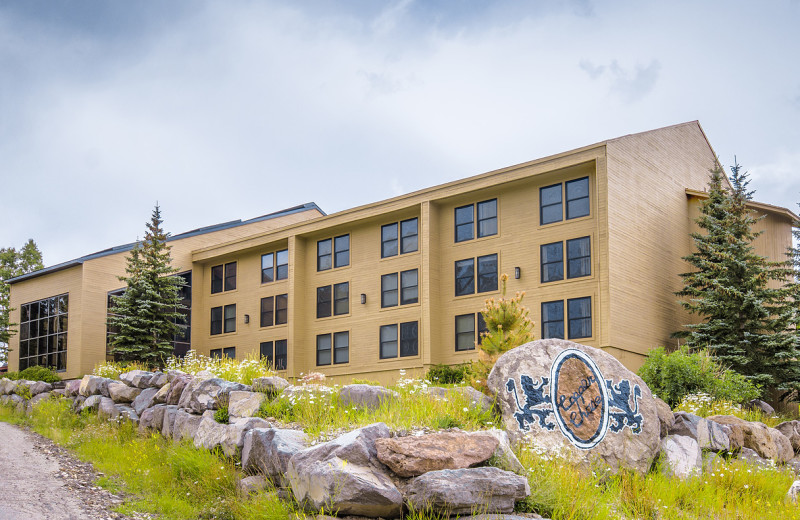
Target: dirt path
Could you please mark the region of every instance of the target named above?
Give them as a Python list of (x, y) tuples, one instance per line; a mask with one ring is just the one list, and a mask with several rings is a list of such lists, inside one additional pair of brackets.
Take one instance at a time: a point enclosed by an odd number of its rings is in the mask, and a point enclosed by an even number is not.
[(49, 440), (37, 434), (0, 421), (0, 520), (49, 520), (53, 519), (78, 520), (124, 519), (129, 517), (110, 511), (123, 500), (119, 497), (93, 484), (98, 475), (90, 465), (76, 460), (62, 448), (55, 445)]

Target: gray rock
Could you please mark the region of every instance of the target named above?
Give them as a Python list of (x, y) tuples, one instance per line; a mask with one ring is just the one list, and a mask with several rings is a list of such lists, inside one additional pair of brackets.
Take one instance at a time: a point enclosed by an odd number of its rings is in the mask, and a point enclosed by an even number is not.
[(101, 395), (105, 397), (110, 397), (108, 390), (108, 384), (113, 381), (107, 378), (91, 375), (85, 375), (81, 381), (79, 389), (79, 394), (85, 397), (88, 397), (94, 395)]
[(86, 397), (80, 395), (73, 397), (73, 401), (72, 410), (77, 413), (81, 411), (84, 403), (86, 399)]
[(153, 404), (166, 404), (167, 398), (171, 388), (171, 384), (167, 383), (158, 389), (157, 393), (153, 396)]
[(179, 370), (171, 370), (167, 371), (167, 379), (169, 383), (171, 383), (178, 377), (182, 375), (187, 375), (186, 373)]
[(105, 397), (101, 397), (98, 408), (97, 412), (100, 417), (108, 419), (115, 419), (119, 416), (119, 412), (115, 406), (115, 402), (110, 398)]
[(247, 432), (256, 427), (269, 426), (268, 422), (258, 418), (246, 418), (227, 424), (217, 423), (211, 410), (205, 412), (194, 436), (194, 444), (196, 448), (212, 449), (220, 447), (224, 455), (231, 457), (240, 454)]
[(713, 451), (729, 451), (731, 448), (730, 438), (731, 430), (728, 426), (712, 421), (707, 420), (696, 415), (686, 412), (681, 411), (673, 413), (674, 423), (672, 427), (669, 431), (669, 435), (687, 436), (697, 441), (700, 449), (707, 449)]
[(280, 485), (280, 478), (286, 473), (290, 458), (296, 453), (306, 448), (308, 440), (304, 432), (297, 430), (266, 428), (254, 428), (247, 432), (244, 438), (242, 453), (242, 469), (246, 472), (257, 472), (265, 475)]
[(111, 399), (116, 403), (130, 403), (141, 394), (142, 390), (138, 388), (129, 386), (121, 382), (113, 381), (108, 384), (108, 392)]
[(131, 406), (133, 407), (137, 414), (141, 414), (146, 408), (153, 406), (153, 401), (154, 397), (159, 390), (155, 388), (148, 388), (143, 390), (134, 400)]
[(461, 469), (476, 466), (488, 460), (495, 452), (499, 444), (498, 438), (491, 434), (480, 432), (471, 433), (456, 431), (449, 431), (420, 435), (376, 439), (377, 458), (397, 475), (403, 477), (419, 476), (427, 472), (444, 469)]
[(660, 425), (660, 434), (661, 438), (666, 437), (673, 426), (675, 422), (675, 418), (669, 405), (664, 401), (657, 397), (654, 397)]
[(173, 438), (173, 433), (175, 421), (179, 411), (178, 405), (166, 405), (162, 426), (161, 433), (163, 437), (168, 438)]
[(679, 435), (670, 435), (661, 440), (661, 449), (662, 471), (667, 475), (683, 480), (700, 474), (702, 469), (702, 462), (701, 451), (697, 441), (691, 437)]
[(469, 514), (479, 511), (490, 513), (512, 513), (516, 501), (522, 500), (530, 494), (530, 489), (526, 478), (494, 467), (481, 467), (464, 469), (432, 471), (411, 479), (406, 487), (406, 502), (415, 510), (431, 511), (437, 515), (456, 515)]
[(232, 391), (229, 395), (228, 411), (230, 416), (236, 418), (253, 417), (259, 409), (263, 401), (266, 400), (266, 394), (259, 392), (236, 391)]
[(772, 467), (775, 465), (771, 460), (761, 457), (756, 451), (749, 448), (741, 448), (737, 454), (737, 458), (745, 461), (754, 465), (765, 467)]
[(27, 404), (27, 410), (26, 408), (27, 413), (31, 413), (41, 402), (49, 400), (53, 397), (50, 393), (38, 393), (29, 400)]
[(795, 420), (782, 423), (774, 427), (783, 434), (790, 442), (795, 453), (795, 454), (800, 453), (800, 421)]
[(155, 372), (149, 382), (149, 387), (159, 389), (163, 387), (164, 385), (168, 384), (168, 375), (162, 372)]
[(141, 370), (133, 370), (128, 372), (122, 373), (118, 376), (120, 380), (129, 386), (138, 388), (143, 390), (150, 387), (150, 381), (153, 377), (155, 373)]
[(252, 384), (253, 391), (265, 393), (271, 398), (272, 398), (280, 394), (283, 390), (291, 385), (288, 381), (278, 376), (273, 376), (269, 377), (254, 378)]
[(467, 401), (468, 406), (475, 406), (480, 407), (482, 413), (486, 413), (490, 412), (494, 406), (494, 400), (481, 392), (470, 386), (461, 386), (449, 388), (434, 386), (423, 389), (423, 393), (442, 399), (452, 400), (456, 395)]
[(510, 444), (509, 436), (505, 431), (493, 428), (484, 432), (493, 435), (498, 441), (498, 446), (493, 456), (495, 460), (495, 466), (501, 469), (522, 475), (526, 474), (526, 470), (516, 456)]
[(711, 416), (706, 419), (728, 426), (731, 430), (729, 437), (731, 438), (731, 449), (740, 446), (754, 450), (762, 457), (782, 463), (789, 461), (794, 457), (794, 452), (790, 441), (782, 433), (759, 422), (749, 422), (734, 416)]
[(353, 384), (344, 386), (339, 393), (340, 403), (344, 406), (350, 406), (374, 410), (380, 407), (382, 403), (392, 400), (398, 397), (398, 393), (383, 387), (364, 384)]
[(214, 378), (206, 379), (195, 377), (186, 387), (183, 392), (180, 399), (179, 406), (184, 409), (189, 410), (195, 413), (202, 413), (208, 410), (214, 410), (227, 400), (231, 391), (247, 391), (251, 388), (239, 383), (235, 383), (224, 380), (220, 378)]
[(80, 406), (80, 411), (89, 410), (97, 411), (102, 400), (103, 396), (98, 394), (93, 394), (95, 395), (91, 395), (84, 400)]
[(219, 423), (214, 418), (214, 413), (211, 411), (207, 411), (203, 415), (198, 427), (193, 437), (195, 447), (210, 450), (220, 446), (226, 436), (228, 425)]
[(78, 379), (74, 379), (76, 380), (71, 380), (66, 382), (65, 387), (65, 397), (74, 397), (80, 395), (80, 387), (82, 380)]
[(798, 496), (800, 496), (800, 480), (795, 480), (788, 491), (786, 496), (786, 500), (791, 503), (796, 504), (798, 503)]
[(749, 409), (759, 410), (765, 414), (770, 416), (775, 414), (775, 411), (773, 407), (764, 401), (759, 399), (753, 399), (744, 406)]
[[(140, 414), (139, 431), (144, 433), (147, 429), (158, 431), (162, 430), (165, 414), (168, 408), (168, 405), (158, 404), (146, 409)], [(177, 405), (172, 407), (177, 409)]]
[(172, 437), (174, 441), (179, 442), (183, 439), (193, 440), (196, 432), (203, 418), (202, 416), (192, 414), (180, 409), (176, 411), (174, 421), (171, 430)]
[(559, 339), (547, 339), (531, 342), (506, 352), (497, 361), (488, 378), (488, 388), (496, 393), (505, 428), (515, 443), (525, 437), (547, 450), (561, 453), (575, 461), (589, 465), (598, 458), (605, 462), (613, 473), (625, 468), (645, 474), (660, 448), (660, 424), (655, 402), (649, 389), (641, 378), (624, 367), (616, 358), (602, 350)]
[(0, 381), (0, 395), (8, 395), (12, 393), (16, 387), (17, 382), (4, 377)]
[(33, 397), (39, 394), (52, 391), (53, 388), (51, 384), (45, 382), (39, 381), (35, 381), (19, 380), (14, 392), (19, 392), (21, 388), (26, 388), (30, 391), (30, 396)]
[(707, 451), (702, 451), (702, 469), (703, 473), (714, 473), (724, 468), (727, 463), (726, 459), (718, 453)]
[(176, 374), (174, 379), (170, 381), (170, 387), (165, 403), (169, 405), (178, 405), (183, 392), (188, 384), (192, 381), (193, 377), (192, 375), (182, 374)]
[(295, 453), (289, 460), (286, 474), (295, 498), (304, 510), (318, 512), (323, 506), (326, 511), (337, 511), (339, 515), (354, 515), (389, 518), (400, 516), (402, 509), (402, 496), (387, 472), (376, 459), (375, 439), (388, 438), (391, 432), (384, 423), (377, 423), (344, 434), (331, 441), (317, 445)]
[(139, 417), (135, 410), (131, 406), (124, 404), (115, 404), (115, 408), (118, 410), (119, 414), (122, 418), (130, 421), (135, 424), (139, 424)]
[(267, 480), (264, 476), (258, 475), (248, 476), (237, 481), (237, 490), (240, 494), (245, 495), (255, 492), (261, 491), (267, 488), (268, 484)]

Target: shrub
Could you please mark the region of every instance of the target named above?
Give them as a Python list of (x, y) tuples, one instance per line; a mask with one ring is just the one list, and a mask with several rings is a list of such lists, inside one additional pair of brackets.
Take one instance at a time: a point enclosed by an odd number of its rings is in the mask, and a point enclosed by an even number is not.
[(19, 380), (20, 376), (19, 372), (8, 372), (2, 376), (8, 379), (13, 380)]
[(431, 367), (426, 374), (425, 379), (436, 384), (457, 384), (462, 383), (468, 380), (471, 373), (472, 369), (470, 364), (449, 365), (438, 364)]
[(229, 407), (225, 406), (218, 409), (214, 411), (214, 418), (217, 423), (225, 424), (229, 424), (229, 413), (228, 408)]
[(684, 346), (671, 353), (667, 353), (665, 347), (659, 347), (651, 351), (638, 373), (652, 391), (672, 407), (677, 406), (687, 395), (704, 393), (710, 395), (712, 399), (738, 403), (750, 400), (760, 395), (760, 390), (744, 376), (722, 366), (705, 350), (693, 352)]
[(33, 381), (41, 381), (51, 383), (61, 381), (61, 378), (51, 369), (41, 366), (31, 366), (21, 371), (18, 378)]

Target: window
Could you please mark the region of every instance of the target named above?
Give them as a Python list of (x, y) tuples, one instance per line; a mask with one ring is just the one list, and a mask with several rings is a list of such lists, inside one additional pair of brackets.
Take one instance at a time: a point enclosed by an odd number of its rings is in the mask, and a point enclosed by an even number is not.
[[(566, 194), (566, 219), (572, 219), (590, 215), (589, 192), (589, 181), (587, 177), (564, 182)], [(540, 225), (563, 221), (562, 183), (540, 188)]]
[(322, 271), (349, 265), (350, 251), (350, 239), (349, 235), (343, 235), (334, 238), (318, 241), (317, 246), (317, 271)]
[(479, 346), (482, 342), (483, 334), (489, 332), (483, 315), (481, 312), (476, 313), (478, 330), (477, 331), (477, 342)]
[(475, 314), (464, 314), (455, 317), (455, 350), (458, 351), (475, 350)]
[(591, 276), (591, 257), (590, 238), (588, 236), (567, 241), (567, 256), (568, 260), (567, 273), (567, 278), (573, 278), (587, 276)]
[(32, 366), (41, 366), (50, 367), (60, 371), (66, 369), (67, 349), (68, 305), (68, 294), (63, 294), (32, 302), (26, 303), (20, 306), (19, 343), (19, 371)]
[(564, 339), (564, 306), (563, 301), (542, 302), (542, 335), (543, 339), (554, 338)]
[(332, 315), (343, 315), (349, 313), (349, 282), (341, 283), (317, 288), (317, 318), (329, 317)]
[(569, 339), (588, 338), (592, 336), (591, 315), (591, 297), (581, 298), (571, 299), (567, 300), (568, 312), (568, 335)]
[[(400, 254), (410, 253), (418, 250), (418, 219), (414, 218), (403, 221), (382, 226), (381, 231), (381, 257), (386, 258)], [(398, 225), (400, 231), (398, 236)]]
[(414, 269), (396, 273), (390, 273), (381, 277), (381, 308), (396, 306), (398, 305), (398, 279), (400, 283), (399, 294), (399, 305), (418, 303), (418, 270)]
[(563, 246), (562, 242), (541, 245), (540, 249), (541, 263), (541, 282), (543, 283), (560, 280), (564, 279), (563, 252)]
[(412, 322), (400, 323), (399, 326), (395, 324), (382, 326), (380, 328), (380, 359), (394, 358), (398, 357), (398, 329), (399, 327), (399, 357), (417, 356), (418, 352), (418, 322)]
[(261, 283), (267, 283), (288, 278), (288, 248), (274, 253), (268, 253), (261, 256), (261, 266), (262, 270), (261, 279)]
[(213, 359), (220, 359), (222, 358), (235, 359), (235, 347), (228, 347), (224, 348), (210, 349), (210, 357)]
[(589, 186), (588, 177), (565, 182), (566, 194), (566, 218), (571, 219), (589, 215)]
[[(477, 258), (477, 292), (485, 292), (497, 290), (498, 286), (498, 265), (497, 254), (493, 254), (482, 256)], [(455, 262), (455, 295), (459, 296), (472, 294), (476, 292), (475, 287), (475, 267), (476, 259), (463, 259)]]
[(236, 305), (234, 304), (224, 306), (224, 333), (228, 333), (235, 332), (236, 328)]
[(273, 326), (274, 322), (274, 297), (270, 296), (261, 299), (261, 304), (260, 327), (266, 327)]
[(211, 293), (213, 294), (236, 289), (236, 284), (237, 262), (231, 262), (223, 265), (219, 265), (211, 267)]
[(338, 332), (331, 334), (323, 334), (317, 336), (317, 366), (330, 365), (332, 360), (334, 364), (341, 364), (349, 362), (349, 332)]
[(275, 297), (275, 325), (286, 324), (288, 321), (288, 294), (281, 294), (276, 296)]
[[(470, 240), (476, 236), (480, 238), (497, 234), (497, 199), (492, 199), (472, 205), (462, 206), (455, 209), (455, 242), (460, 242)], [(475, 222), (475, 206), (477, 206), (477, 225)]]
[(211, 308), (211, 335), (216, 335), (226, 333), (235, 332), (236, 328), (236, 305), (234, 304)]
[(260, 343), (260, 356), (266, 359), (270, 366), (277, 370), (286, 370), (287, 362), (287, 339), (273, 341), (263, 342)]

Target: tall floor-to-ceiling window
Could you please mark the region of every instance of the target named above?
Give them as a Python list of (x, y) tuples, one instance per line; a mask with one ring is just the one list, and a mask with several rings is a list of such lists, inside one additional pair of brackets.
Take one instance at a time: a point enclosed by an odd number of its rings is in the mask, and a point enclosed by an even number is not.
[(37, 365), (49, 367), (59, 370), (65, 370), (67, 358), (68, 304), (68, 294), (62, 294), (40, 300), (26, 303), (21, 305), (20, 328), (20, 341), (19, 352), (20, 360), (19, 369), (23, 370), (28, 367)]

